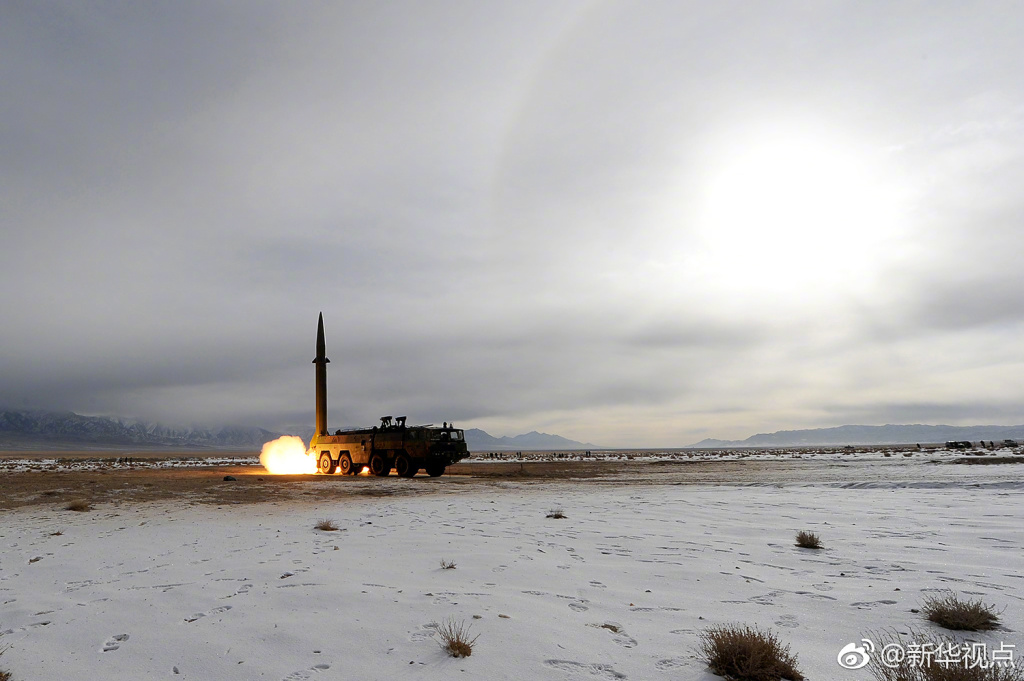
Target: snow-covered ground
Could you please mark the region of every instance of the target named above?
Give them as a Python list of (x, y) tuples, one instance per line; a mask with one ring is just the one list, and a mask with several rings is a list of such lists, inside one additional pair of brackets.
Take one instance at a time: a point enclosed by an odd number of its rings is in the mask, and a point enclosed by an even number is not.
[[(848, 450), (838, 447), (804, 448), (644, 450), (594, 450), (588, 453), (535, 451), (515, 452), (472, 452), (465, 461), (478, 463), (578, 461), (633, 461), (642, 462), (661, 461), (776, 460), (782, 458), (824, 461), (860, 461), (891, 457), (901, 457), (942, 461), (972, 457), (989, 457), (1024, 456), (1024, 449), (1007, 447), (958, 451), (935, 447), (921, 450), (913, 446), (865, 446)], [(87, 471), (129, 466), (135, 468), (184, 468), (258, 465), (261, 457), (241, 453), (237, 455), (181, 456), (148, 452), (128, 452), (121, 456), (104, 455), (88, 456), (77, 455), (72, 457), (20, 455), (4, 458), (0, 451), (0, 472), (61, 471)]]
[[(1015, 644), (1024, 656), (1024, 482), (1024, 466), (984, 466), (1005, 484), (983, 488), (948, 480), (925, 489), (898, 485), (813, 486), (598, 485), (501, 481), (459, 486), (426, 496), (370, 497), (342, 501), (224, 506), (160, 503), (107, 505), (85, 514), (37, 506), (0, 514), (0, 648), (8, 647), (0, 663), (18, 681), (79, 678), (232, 680), (369, 679), (716, 679), (695, 654), (701, 629), (733, 621), (772, 629), (799, 657), (799, 666), (812, 681), (871, 679), (866, 669), (845, 670), (836, 662), (840, 648), (886, 629), (933, 631), (913, 610), (929, 594), (948, 589), (1002, 609), (1003, 629), (972, 636), (992, 650)], [(449, 658), (432, 638), (431, 622), (465, 621), (479, 637), (469, 658)], [(826, 547), (821, 552), (794, 547), (794, 534), (803, 529), (818, 533)], [(334, 533), (314, 529), (315, 522), (330, 517), (342, 528)], [(559, 507), (567, 518), (545, 517)], [(372, 484), (409, 484), (396, 478)]]

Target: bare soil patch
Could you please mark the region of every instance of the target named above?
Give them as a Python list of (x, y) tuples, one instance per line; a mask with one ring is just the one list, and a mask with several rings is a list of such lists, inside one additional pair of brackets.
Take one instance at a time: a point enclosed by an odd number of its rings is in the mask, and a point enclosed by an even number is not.
[[(571, 481), (578, 482), (648, 478), (641, 473), (649, 464), (634, 462), (508, 462), (462, 463), (451, 466), (442, 478), (430, 478), (423, 474), (407, 480), (397, 477), (377, 478), (373, 476), (271, 475), (260, 465), (203, 465), (168, 468), (119, 464), (116, 458), (89, 451), (88, 458), (103, 462), (101, 467), (91, 470), (38, 469), (0, 473), (0, 510), (35, 505), (52, 505), (62, 509), (74, 501), (87, 500), (91, 504), (158, 501), (176, 499), (220, 505), (256, 503), (307, 498), (313, 500), (392, 496), (419, 495), (456, 486), (492, 485), (501, 479), (531, 482)], [(724, 474), (723, 466), (730, 468), (741, 462), (710, 462), (703, 465), (714, 467)], [(223, 453), (208, 453), (209, 458), (221, 458)], [(658, 466), (657, 477), (663, 477), (664, 466)], [(224, 475), (231, 475), (236, 480), (225, 482)], [(32, 452), (32, 458), (41, 458), (41, 452)], [(696, 470), (691, 464), (686, 469)]]
[[(239, 452), (48, 452), (0, 453), (0, 462), (62, 460), (76, 465), (37, 465), (20, 471), (16, 465), (0, 471), (0, 510), (43, 504), (61, 510), (74, 501), (85, 500), (92, 504), (172, 500), (223, 505), (306, 499), (319, 501), (349, 498), (418, 495), (510, 483), (530, 485), (534, 484), (633, 485), (800, 484), (809, 482), (833, 485), (887, 483), (897, 479), (946, 481), (961, 479), (952, 467), (912, 465), (913, 459), (891, 458), (820, 460), (787, 456), (767, 459), (536, 461), (472, 461), (451, 465), (444, 477), (430, 478), (423, 473), (413, 478), (329, 475), (271, 475), (260, 465), (251, 465), (253, 455)], [(227, 474), (236, 480), (223, 480)]]

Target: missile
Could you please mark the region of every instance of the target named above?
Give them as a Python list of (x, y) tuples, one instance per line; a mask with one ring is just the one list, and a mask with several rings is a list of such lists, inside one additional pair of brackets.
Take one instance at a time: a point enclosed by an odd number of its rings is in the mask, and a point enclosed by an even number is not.
[(325, 340), (322, 311), (319, 316), (316, 345), (316, 356), (312, 361), (316, 366), (315, 372), (316, 426), (316, 431), (319, 436), (327, 436), (327, 369), (326, 364), (331, 361), (326, 357)]

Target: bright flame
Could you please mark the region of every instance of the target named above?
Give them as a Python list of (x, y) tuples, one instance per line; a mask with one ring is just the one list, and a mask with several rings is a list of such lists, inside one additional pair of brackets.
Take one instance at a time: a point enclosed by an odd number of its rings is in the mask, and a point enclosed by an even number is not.
[(260, 462), (270, 474), (313, 474), (317, 472), (317, 466), (314, 459), (307, 450), (303, 440), (296, 436), (283, 436), (275, 440), (264, 444), (260, 457)]

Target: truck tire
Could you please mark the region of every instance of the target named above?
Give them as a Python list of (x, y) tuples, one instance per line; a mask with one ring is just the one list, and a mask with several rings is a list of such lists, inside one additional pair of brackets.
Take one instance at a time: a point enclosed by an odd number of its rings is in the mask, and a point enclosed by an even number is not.
[(354, 467), (350, 456), (346, 453), (339, 456), (338, 467), (342, 475), (354, 475), (355, 473)]
[(370, 473), (375, 476), (381, 477), (385, 477), (389, 475), (391, 466), (384, 456), (378, 453), (374, 453), (369, 460)]
[(425, 468), (427, 474), (431, 477), (439, 477), (444, 474), (446, 468), (444, 464), (438, 463), (429, 463)]
[(336, 466), (329, 453), (325, 452), (320, 455), (318, 462), (318, 469), (321, 474), (332, 474), (336, 471)]
[(413, 462), (411, 458), (406, 453), (402, 452), (395, 457), (394, 466), (397, 474), (401, 477), (406, 478), (410, 478), (415, 476), (418, 470), (418, 468)]

